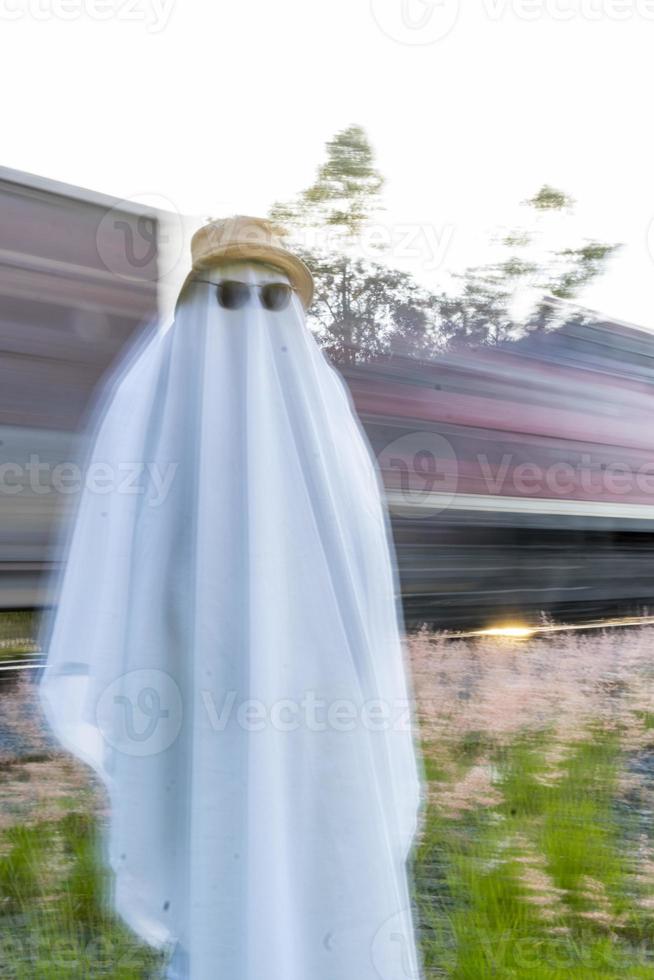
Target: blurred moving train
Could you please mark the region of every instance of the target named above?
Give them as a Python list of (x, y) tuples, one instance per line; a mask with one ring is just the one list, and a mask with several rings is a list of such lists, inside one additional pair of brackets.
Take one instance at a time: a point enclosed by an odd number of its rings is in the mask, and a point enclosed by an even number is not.
[(555, 330), (528, 335), (520, 340), (460, 354), (445, 354), (430, 363), (398, 358), (347, 370), (347, 381), (383, 473), (392, 520), (406, 620), (446, 627), (490, 625), (512, 620), (534, 621), (542, 612), (558, 619), (582, 621), (614, 614), (645, 612), (654, 595), (654, 334), (619, 323), (575, 315)]
[[(406, 621), (443, 627), (486, 626), (513, 619), (534, 619), (544, 612), (556, 618), (582, 620), (645, 609), (654, 594), (654, 334), (623, 324), (576, 315), (558, 328), (485, 349), (445, 354), (428, 362), (398, 355), (345, 368), (343, 374), (380, 465), (389, 505)], [(79, 458), (84, 414), (95, 389), (126, 345), (158, 311), (158, 244), (165, 215), (75, 188), (0, 168), (0, 604), (6, 608), (44, 605), (51, 601), (49, 571), (61, 562), (59, 527), (74, 503), (73, 495), (53, 491), (47, 482), (58, 466)], [(134, 241), (146, 244), (135, 260)]]
[[(60, 560), (61, 522), (71, 510), (72, 495), (54, 492), (51, 482), (57, 467), (83, 458), (80, 437), (85, 412), (97, 384), (123, 348), (157, 311), (157, 216), (106, 196), (0, 167), (0, 606), (7, 608), (40, 606), (50, 601), (50, 573)], [(135, 257), (133, 244), (136, 238), (150, 245)], [(59, 471), (64, 485), (66, 469)]]

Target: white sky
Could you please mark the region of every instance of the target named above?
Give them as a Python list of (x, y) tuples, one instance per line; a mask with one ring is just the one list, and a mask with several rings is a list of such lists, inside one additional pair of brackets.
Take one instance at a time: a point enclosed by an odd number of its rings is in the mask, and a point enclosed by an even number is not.
[(654, 259), (648, 247), (648, 230), (654, 215), (654, 155), (652, 119), (654, 0), (470, 0), (457, 12), (456, 0), (434, 0), (433, 8), (419, 0), (248, 0), (231, 3), (185, 0), (0, 0), (0, 74), (3, 96), (1, 164), (123, 197), (147, 195), (198, 219), (232, 213), (263, 214), (275, 199), (286, 199), (311, 182), (327, 139), (352, 121), (364, 125), (376, 150), (378, 166), (387, 177), (385, 225), (398, 253), (406, 246), (405, 227), (427, 228), (450, 243), (436, 269), (429, 266), (430, 255), (396, 256), (398, 263), (434, 285), (455, 269), (485, 258), (488, 233), (516, 216), (516, 205), (546, 181), (576, 197), (575, 239), (585, 236), (628, 243), (603, 279), (582, 300), (614, 316), (654, 327)]

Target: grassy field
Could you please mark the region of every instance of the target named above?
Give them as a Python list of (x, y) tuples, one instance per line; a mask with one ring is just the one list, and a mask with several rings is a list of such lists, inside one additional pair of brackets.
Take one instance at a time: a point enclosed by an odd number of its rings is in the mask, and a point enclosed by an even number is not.
[(413, 639), (412, 654), (422, 730), (428, 795), (422, 838), (417, 849), (415, 872), (426, 976), (474, 980), (487, 977), (551, 980), (562, 978), (654, 977), (654, 703), (652, 629), (633, 632), (560, 636), (528, 641), (484, 640), (463, 643), (421, 635)]
[(37, 616), (33, 613), (28, 611), (0, 612), (0, 663), (6, 659), (12, 659), (18, 655), (38, 650), (36, 639), (37, 627)]
[[(422, 632), (409, 643), (424, 756), (426, 784), (422, 829), (415, 856), (415, 894), (426, 978), (532, 978), (536, 980), (654, 977), (654, 630), (558, 635), (539, 640), (480, 639), (456, 641)], [(98, 830), (106, 816), (105, 797), (83, 766), (46, 746), (39, 728), (32, 685), (22, 680), (13, 698), (3, 698), (3, 724), (20, 734), (22, 757), (0, 760), (0, 978), (143, 978), (156, 974), (158, 957), (137, 943), (107, 910), (108, 879), (98, 859)]]

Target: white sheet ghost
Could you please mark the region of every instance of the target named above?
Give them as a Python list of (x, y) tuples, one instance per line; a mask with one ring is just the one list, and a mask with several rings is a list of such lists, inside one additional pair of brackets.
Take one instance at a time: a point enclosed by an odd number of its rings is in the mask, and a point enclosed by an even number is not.
[[(385, 517), (375, 468), (343, 384), (308, 331), (298, 296), (279, 312), (265, 309), (255, 288), (239, 310), (220, 307), (215, 286), (200, 281), (185, 288), (172, 327), (153, 336), (112, 390), (98, 427), (48, 646), (48, 661), (40, 689), (48, 720), (63, 745), (94, 767), (108, 787), (111, 811), (106, 848), (115, 884), (113, 900), (118, 913), (146, 942), (175, 951), (166, 976), (208, 980), (410, 980), (419, 976), (405, 864), (416, 826), (419, 791)], [(285, 275), (258, 262), (205, 269), (204, 280), (235, 279), (245, 283), (289, 282)]]

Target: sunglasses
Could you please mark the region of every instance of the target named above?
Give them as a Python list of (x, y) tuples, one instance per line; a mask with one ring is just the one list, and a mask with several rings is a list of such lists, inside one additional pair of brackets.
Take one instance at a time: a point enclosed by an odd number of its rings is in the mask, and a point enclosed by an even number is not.
[(197, 279), (191, 281), (215, 286), (217, 299), (220, 306), (229, 310), (236, 310), (242, 308), (248, 301), (251, 291), (257, 291), (262, 306), (269, 311), (281, 311), (287, 307), (293, 294), (296, 290), (289, 284), (275, 282), (251, 285), (243, 282), (228, 280), (223, 280), (219, 282)]

